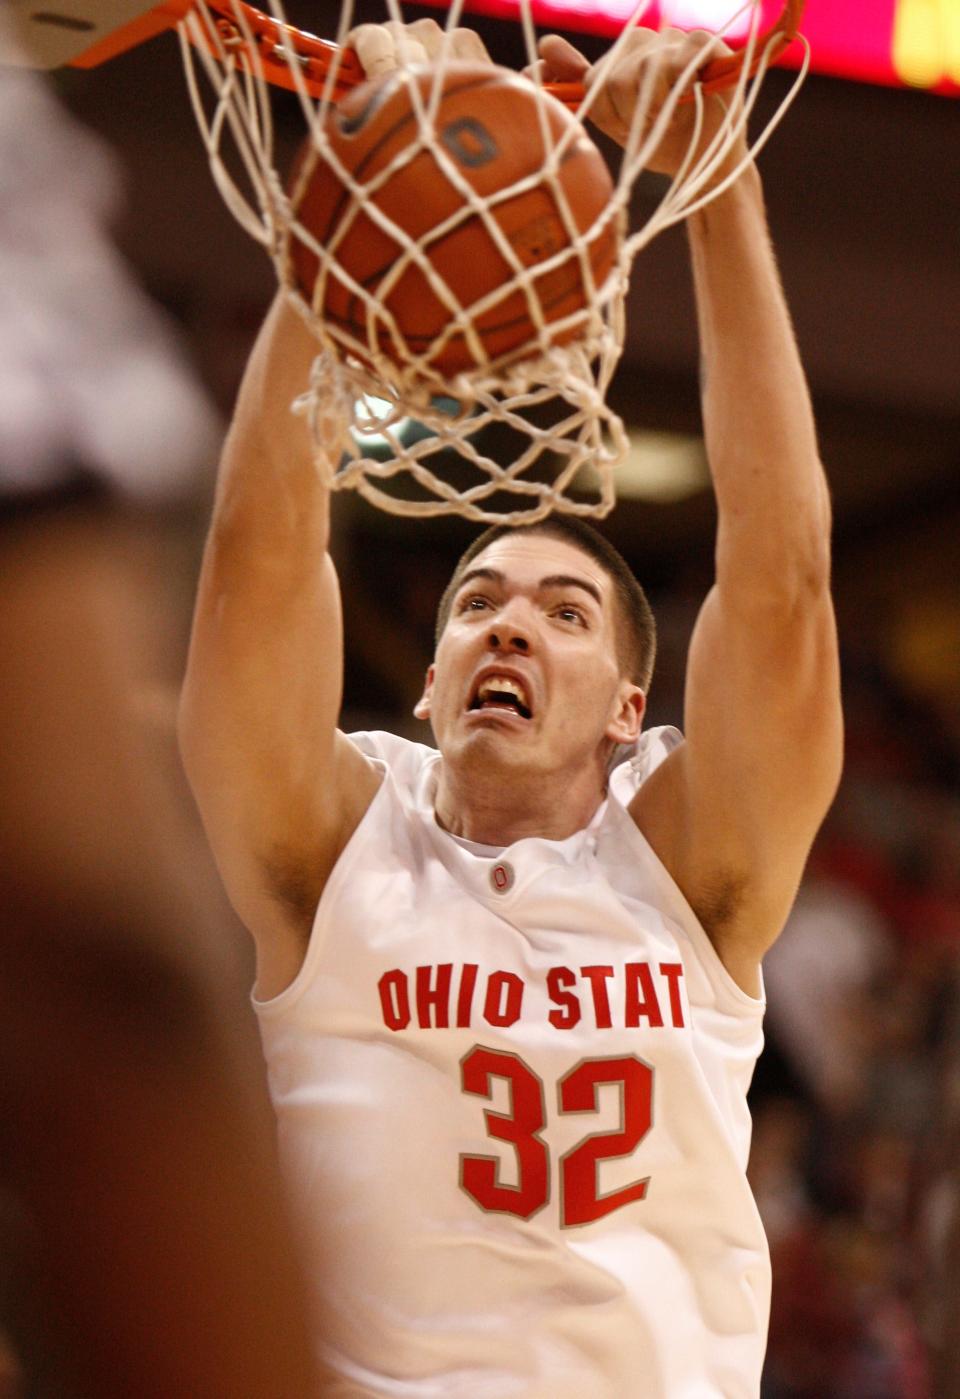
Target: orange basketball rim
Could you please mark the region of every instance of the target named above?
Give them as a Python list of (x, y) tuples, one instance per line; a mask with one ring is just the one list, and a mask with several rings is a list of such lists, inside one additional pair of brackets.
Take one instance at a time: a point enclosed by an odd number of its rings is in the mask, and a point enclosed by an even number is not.
[[(338, 101), (363, 80), (363, 72), (355, 55), (334, 43), (280, 21), (242, 0), (208, 0), (207, 9), (214, 14), (218, 41), (233, 51), (241, 67), (258, 72), (273, 85), (296, 91), (290, 63), (296, 63), (303, 84), (312, 97)], [(195, 0), (167, 0), (136, 18), (70, 60), (71, 67), (93, 68), (166, 30), (174, 28), (194, 9)], [(805, 0), (787, 0), (778, 19), (761, 34), (754, 49), (748, 76), (752, 76), (760, 63), (773, 61), (796, 36)], [(704, 91), (715, 91), (732, 86), (740, 79), (745, 60), (741, 52), (709, 61), (697, 75)], [(580, 83), (546, 84), (546, 91), (575, 111), (585, 96)], [(203, 25), (192, 40), (203, 43)], [(215, 43), (214, 35), (206, 35), (208, 43)]]

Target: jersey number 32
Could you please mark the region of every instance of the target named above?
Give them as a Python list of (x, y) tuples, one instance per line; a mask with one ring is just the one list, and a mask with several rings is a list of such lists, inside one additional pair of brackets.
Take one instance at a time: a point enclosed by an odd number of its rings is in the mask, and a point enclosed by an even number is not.
[[(598, 1167), (602, 1161), (631, 1155), (648, 1132), (652, 1119), (653, 1069), (643, 1061), (630, 1055), (582, 1060), (558, 1081), (558, 1102), (560, 1114), (596, 1113), (599, 1109), (598, 1090), (604, 1084), (620, 1088), (621, 1111), (619, 1129), (586, 1135), (558, 1160), (561, 1226), (574, 1227), (591, 1223), (630, 1203), (645, 1198), (649, 1178), (637, 1180), (605, 1194), (599, 1194)], [(507, 1081), (511, 1111), (502, 1113), (487, 1109), (484, 1114), (487, 1135), (514, 1148), (517, 1162), (517, 1185), (508, 1185), (499, 1180), (500, 1162), (497, 1156), (461, 1154), (460, 1179), (463, 1189), (485, 1211), (509, 1213), (530, 1220), (549, 1200), (551, 1168), (549, 1151), (541, 1136), (546, 1126), (545, 1088), (539, 1076), (517, 1055), (477, 1045), (461, 1060), (461, 1085), (464, 1092), (491, 1100), (495, 1078)]]

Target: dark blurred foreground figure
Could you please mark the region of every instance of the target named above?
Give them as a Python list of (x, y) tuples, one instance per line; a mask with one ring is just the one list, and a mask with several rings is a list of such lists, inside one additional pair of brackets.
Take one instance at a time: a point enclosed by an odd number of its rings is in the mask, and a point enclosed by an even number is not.
[(96, 513), (49, 512), (1, 531), (0, 552), (4, 577), (0, 635), (5, 701), (0, 713), (0, 765), (4, 794), (0, 847), (4, 891), (0, 972), (0, 1146), (6, 1176), (40, 1237), (42, 1287), (56, 1344), (81, 1393), (99, 1399), (169, 1399), (172, 1395), (256, 1399), (315, 1394), (300, 1298), (300, 1281), (275, 1168), (271, 1126), (256, 1055), (243, 1035), (226, 954), (218, 958), (216, 908), (157, 761), (131, 709), (131, 650), (150, 635), (150, 614), (129, 565), (123, 532)]
[[(0, 251), (6, 272), (0, 292), (0, 777), (0, 883), (0, 1258), (0, 1396), (81, 1395), (86, 1399), (300, 1399), (318, 1393), (302, 1308), (300, 1276), (275, 1163), (272, 1125), (218, 901), (160, 755), (135, 713), (134, 696), (158, 641), (158, 602), (143, 569), (143, 537), (134, 513), (76, 499), (78, 479), (111, 478), (133, 495), (161, 495), (207, 451), (211, 414), (167, 351), (163, 335), (101, 235), (104, 156), (60, 115), (31, 75), (0, 72), (0, 176), (20, 197), (0, 208)], [(52, 256), (57, 236), (69, 243), (70, 258)], [(127, 377), (108, 374), (110, 361), (127, 363)], [(29, 1266), (16, 1274), (17, 1251)]]

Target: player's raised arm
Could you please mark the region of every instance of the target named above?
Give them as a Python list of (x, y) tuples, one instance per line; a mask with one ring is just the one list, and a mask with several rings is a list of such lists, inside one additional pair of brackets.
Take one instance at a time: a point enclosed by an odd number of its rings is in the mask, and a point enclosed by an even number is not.
[(719, 511), (715, 583), (698, 619), (689, 654), (685, 710), (686, 748), (680, 757), (677, 791), (682, 823), (666, 824), (672, 839), (682, 830), (683, 854), (674, 854), (728, 967), (744, 985), (755, 984), (757, 960), (779, 933), (792, 902), (809, 848), (836, 790), (843, 757), (836, 629), (830, 592), (830, 505), (817, 447), (810, 401), (767, 232), (759, 175), (751, 165), (730, 190), (688, 224), (700, 322), (705, 435)]
[[(181, 713), (181, 742), (186, 766), (228, 893), (259, 945), (258, 990), (265, 995), (282, 988), (298, 970), (324, 881), (378, 786), (377, 770), (336, 730), (342, 692), (342, 625), (338, 583), (329, 552), (329, 493), (313, 463), (309, 425), (290, 411), (291, 402), (306, 389), (317, 342), (281, 294), (267, 317), (248, 364), (225, 448), (200, 584)], [(488, 59), (482, 43), (470, 30), (458, 29), (447, 36), (432, 19), (409, 25), (364, 25), (348, 38), (368, 76), (380, 76), (403, 62), (428, 62), (449, 41), (457, 58)]]
[(341, 612), (337, 579), (329, 553), (329, 493), (313, 463), (308, 427), (289, 407), (307, 382), (316, 344), (296, 314), (279, 296), (266, 319), (250, 358), (225, 446), (201, 577), (181, 712), (181, 742), (186, 766), (228, 893), (258, 942), (260, 989), (265, 995), (295, 974), (325, 878), (376, 787), (375, 773), (336, 729), (342, 690)]
[[(750, 163), (733, 185), (688, 221), (702, 347), (704, 427), (719, 514), (715, 583), (698, 619), (689, 657), (685, 709), (686, 744), (659, 769), (635, 799), (633, 814), (697, 912), (729, 970), (746, 990), (758, 989), (758, 960), (779, 932), (795, 893), (809, 847), (837, 787), (842, 747), (836, 636), (830, 593), (830, 502), (818, 452), (809, 396), (768, 235), (759, 175)], [(593, 106), (594, 119), (622, 140), (649, 43), (665, 43), (675, 50), (668, 68), (683, 64), (698, 39), (669, 31), (660, 37), (638, 33)], [(693, 104), (680, 108), (652, 166), (672, 175), (692, 139)], [(552, 77), (576, 77), (577, 55), (559, 40), (547, 40), (543, 52)], [(723, 114), (718, 96), (706, 102), (703, 143)], [(734, 149), (716, 183), (747, 153), (743, 145)]]

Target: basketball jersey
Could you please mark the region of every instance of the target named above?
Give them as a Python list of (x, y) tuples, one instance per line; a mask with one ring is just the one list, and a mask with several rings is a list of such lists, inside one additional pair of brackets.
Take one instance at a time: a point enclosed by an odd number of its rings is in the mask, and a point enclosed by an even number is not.
[(352, 741), (384, 771), (383, 782), (327, 882), (301, 973), (279, 996), (256, 1004), (284, 1155), (303, 1228), (330, 1395), (404, 1399), (744, 1399), (758, 1394), (769, 1304), (769, 1258), (760, 1220), (745, 1175), (750, 1133), (746, 1094), (762, 1040), (762, 1003), (737, 988), (691, 909), (625, 809), (646, 776), (681, 738), (675, 729), (644, 734), (634, 757), (614, 769), (607, 798), (586, 828), (561, 841), (527, 837), (500, 851), (468, 846), (441, 829), (433, 813), (440, 754), (383, 732), (352, 735)]

